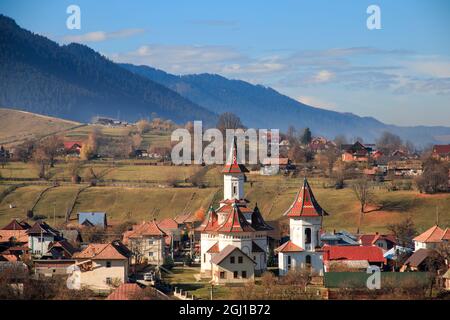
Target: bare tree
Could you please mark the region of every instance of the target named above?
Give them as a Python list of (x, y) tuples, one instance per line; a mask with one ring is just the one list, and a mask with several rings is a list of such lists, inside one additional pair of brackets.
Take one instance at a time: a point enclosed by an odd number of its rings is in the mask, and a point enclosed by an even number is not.
[(373, 190), (368, 179), (364, 177), (364, 178), (357, 179), (353, 184), (352, 187), (354, 193), (360, 204), (360, 213), (357, 232), (358, 234), (360, 229), (366, 205), (373, 199)]
[(60, 154), (64, 147), (63, 141), (61, 137), (59, 136), (53, 135), (49, 137), (42, 140), (40, 144), (39, 143), (39, 148), (42, 148), (45, 153), (46, 154), (49, 161), (51, 167), (54, 167), (55, 162), (55, 158)]
[(376, 142), (377, 147), (383, 154), (388, 155), (392, 154), (392, 152), (398, 149), (402, 146), (402, 141), (400, 137), (396, 135), (389, 132), (385, 131)]
[(87, 140), (81, 148), (80, 157), (83, 160), (89, 160), (93, 158), (97, 153), (99, 145), (99, 140), (101, 133), (99, 129), (95, 128), (89, 135)]
[(148, 120), (142, 119), (137, 122), (136, 121), (136, 126), (139, 132), (139, 133), (143, 134), (149, 131), (150, 131), (151, 127), (149, 122), (147, 121)]
[(217, 127), (218, 129), (225, 133), (226, 128), (227, 129), (237, 129), (244, 128), (244, 126), (242, 123), (240, 118), (236, 115), (230, 112), (225, 112), (220, 115), (218, 120)]

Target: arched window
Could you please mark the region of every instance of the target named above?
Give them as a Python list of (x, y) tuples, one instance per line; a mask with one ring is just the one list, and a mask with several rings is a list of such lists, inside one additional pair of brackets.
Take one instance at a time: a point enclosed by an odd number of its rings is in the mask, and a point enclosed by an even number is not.
[(305, 260), (306, 266), (309, 267), (310, 267), (311, 263), (311, 257), (310, 255), (306, 255)]
[(311, 242), (311, 229), (309, 228), (305, 228), (305, 242), (306, 244), (310, 244)]

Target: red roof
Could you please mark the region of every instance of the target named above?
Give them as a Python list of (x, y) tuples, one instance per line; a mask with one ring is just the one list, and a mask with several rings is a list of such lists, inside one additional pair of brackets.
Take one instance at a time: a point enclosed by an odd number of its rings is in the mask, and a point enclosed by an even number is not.
[(299, 246), (295, 245), (291, 240), (289, 240), (274, 250), (277, 252), (285, 253), (286, 252), (301, 252), (305, 250)]
[(218, 216), (217, 214), (211, 206), (207, 213), (205, 218), (201, 224), (196, 230), (202, 232), (213, 231), (217, 229), (218, 225)]
[(413, 240), (418, 242), (429, 243), (436, 243), (441, 242), (441, 240), (444, 235), (444, 230), (443, 230), (438, 226), (436, 225), (414, 238)]
[(123, 283), (112, 292), (106, 299), (107, 300), (132, 300), (137, 298), (138, 294), (142, 292), (143, 289), (138, 285), (135, 283)]
[(73, 254), (73, 259), (81, 259), (104, 260), (125, 260), (129, 258), (126, 255), (130, 252), (125, 252), (126, 247), (122, 246), (119, 248), (112, 244), (114, 243), (101, 244), (97, 243), (91, 243), (84, 249), (80, 252)]
[(234, 137), (233, 145), (231, 150), (229, 162), (224, 166), (223, 173), (242, 173), (249, 172), (245, 165), (241, 164), (238, 163), (237, 154), (237, 146), (236, 137)]
[(231, 233), (236, 232), (253, 232), (255, 231), (244, 217), (239, 208), (236, 204), (235, 205), (234, 203), (232, 212), (229, 214), (226, 220), (217, 230), (219, 232)]
[(375, 234), (364, 234), (359, 237), (359, 239), (362, 245), (364, 246), (368, 246), (373, 245), (375, 244), (377, 240), (385, 240), (391, 242), (395, 244), (397, 243), (394, 235), (382, 235), (377, 233)]
[(174, 219), (170, 218), (166, 218), (162, 220), (156, 225), (160, 226), (158, 227), (164, 230), (165, 229), (178, 229), (178, 224)]
[(138, 238), (144, 236), (161, 236), (163, 237), (168, 235), (162, 230), (158, 226), (156, 222), (155, 221), (145, 222), (145, 221), (138, 225), (134, 225), (130, 231), (126, 231), (123, 235), (123, 241), (126, 245), (127, 244), (129, 239), (132, 238)]
[(435, 145), (433, 148), (433, 153), (436, 154), (441, 155), (445, 155), (450, 153), (450, 144), (446, 145)]
[(219, 245), (217, 241), (216, 243), (207, 250), (207, 253), (218, 253), (220, 252), (219, 247)]
[(299, 216), (313, 217), (327, 215), (329, 214), (324, 210), (321, 207), (316, 200), (314, 196), (310, 186), (306, 178), (305, 177), (301, 190), (298, 192), (294, 201), (290, 207), (284, 214), (290, 217), (301, 217)]
[(332, 246), (326, 245), (321, 249), (324, 253), (324, 261), (337, 260), (365, 260), (369, 262), (385, 262), (382, 249), (376, 246)]
[(450, 230), (449, 228), (445, 228), (447, 229), (445, 230), (443, 235), (441, 239), (443, 240), (447, 240), (450, 241)]
[(82, 146), (82, 142), (78, 141), (66, 141), (68, 142), (64, 142), (64, 146), (66, 150), (69, 150), (75, 148), (73, 147), (77, 148), (81, 148)]

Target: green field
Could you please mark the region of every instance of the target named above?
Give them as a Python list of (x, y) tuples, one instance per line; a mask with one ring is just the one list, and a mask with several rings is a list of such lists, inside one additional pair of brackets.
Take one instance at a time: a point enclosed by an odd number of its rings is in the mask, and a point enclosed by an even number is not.
[[(106, 211), (110, 220), (120, 221), (125, 219), (138, 221), (143, 219), (171, 217), (186, 211), (192, 212), (201, 207), (207, 208), (212, 201), (217, 204), (222, 198), (222, 177), (219, 167), (210, 167), (204, 178), (210, 186), (206, 188), (184, 187), (164, 187), (164, 182), (167, 177), (176, 177), (182, 181), (198, 170), (198, 167), (175, 166), (133, 166), (129, 164), (110, 170), (106, 177), (116, 182), (125, 179), (133, 182), (117, 186), (100, 186), (88, 188), (79, 195), (74, 211)], [(368, 208), (370, 212), (364, 214), (362, 230), (366, 232), (384, 231), (387, 224), (411, 216), (421, 232), (436, 222), (436, 212), (439, 212), (439, 222), (444, 227), (450, 225), (450, 194), (423, 195), (415, 191), (401, 191), (389, 192), (379, 187), (375, 192), (374, 204)], [(280, 219), (293, 200), (301, 184), (302, 178), (286, 178), (282, 176), (269, 176), (249, 175), (245, 186), (246, 196), (252, 207), (256, 202), (265, 217), (270, 220)], [(324, 218), (324, 228), (328, 230), (346, 229), (353, 232), (356, 230), (359, 213), (359, 205), (350, 187), (339, 190), (325, 187), (328, 182), (324, 179), (309, 179), (319, 203), (331, 214)], [(57, 221), (61, 222), (77, 191), (82, 185), (64, 184), (45, 192), (35, 209), (35, 214), (45, 215), (51, 220), (55, 211)], [(37, 185), (21, 187), (4, 198), (0, 205), (0, 225), (15, 217), (25, 217), (25, 213), (33, 204), (37, 196), (46, 186)], [(144, 180), (161, 181), (161, 186), (140, 186), (138, 182)], [(11, 202), (16, 208), (8, 209)], [(5, 187), (0, 184), (0, 193)], [(135, 187), (133, 181), (137, 182)]]

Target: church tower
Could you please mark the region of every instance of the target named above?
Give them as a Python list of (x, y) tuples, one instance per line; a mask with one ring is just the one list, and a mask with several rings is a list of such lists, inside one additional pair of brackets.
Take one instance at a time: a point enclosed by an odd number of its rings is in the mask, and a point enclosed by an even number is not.
[(228, 160), (222, 172), (224, 175), (224, 200), (234, 200), (232, 199), (240, 200), (244, 198), (244, 188), (245, 174), (249, 170), (242, 164), (238, 164), (237, 153), (237, 145), (236, 138), (235, 136)]
[(305, 178), (301, 189), (297, 194), (295, 200), (287, 211), (283, 214), (290, 218), (290, 240), (296, 245), (307, 251), (315, 251), (315, 248), (321, 246), (320, 235), (322, 224), (322, 217), (329, 214), (319, 205), (314, 196), (310, 186), (306, 178)]

